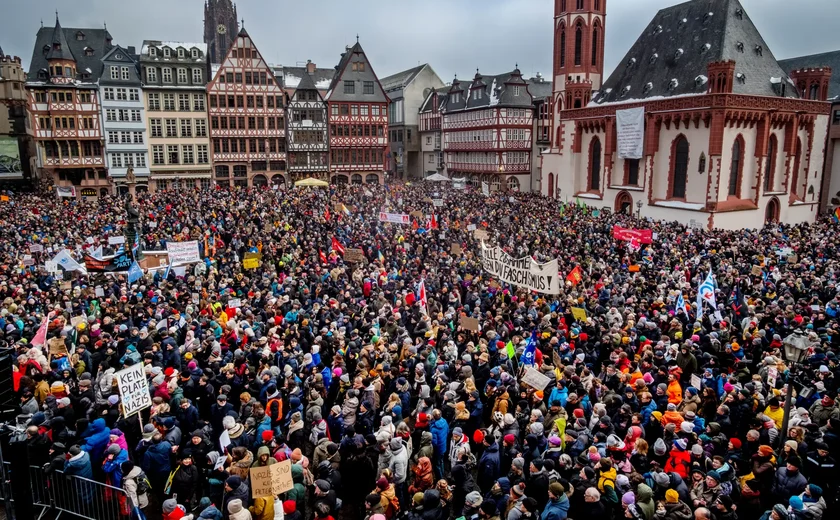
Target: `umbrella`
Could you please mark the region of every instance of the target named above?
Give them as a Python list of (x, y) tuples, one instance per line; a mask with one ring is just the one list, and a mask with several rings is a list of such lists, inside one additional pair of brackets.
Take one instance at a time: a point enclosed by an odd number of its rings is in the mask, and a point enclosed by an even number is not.
[(438, 173), (437, 173), (425, 178), (424, 181), (429, 182), (451, 182), (451, 179), (445, 176)]
[(313, 178), (307, 178), (299, 181), (295, 182), (295, 186), (305, 186), (324, 187), (328, 187), (329, 183), (328, 182)]

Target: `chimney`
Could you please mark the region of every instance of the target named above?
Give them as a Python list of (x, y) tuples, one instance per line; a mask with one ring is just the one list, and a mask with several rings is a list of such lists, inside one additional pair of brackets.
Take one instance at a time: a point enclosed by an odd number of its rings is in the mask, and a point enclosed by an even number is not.
[(306, 69), (309, 74), (314, 74), (314, 73), (316, 69), (316, 64), (311, 61), (312, 60), (307, 60)]
[(128, 54), (132, 55), (132, 56), (136, 54), (136, 51), (135, 46), (128, 46), (127, 49)]

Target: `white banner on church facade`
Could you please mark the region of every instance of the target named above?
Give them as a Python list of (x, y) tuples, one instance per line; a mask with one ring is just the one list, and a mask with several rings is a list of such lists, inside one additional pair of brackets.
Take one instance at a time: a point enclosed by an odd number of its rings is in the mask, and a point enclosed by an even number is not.
[(629, 109), (616, 111), (617, 144), (618, 152), (618, 157), (624, 159), (641, 159), (643, 155), (644, 131), (644, 107), (640, 107)]
[(517, 259), (513, 258), (498, 247), (486, 247), (482, 241), (482, 263), (485, 270), (502, 281), (542, 293), (547, 294), (560, 294), (560, 278), (558, 268), (558, 263), (556, 259), (544, 264), (539, 264), (530, 257), (525, 257)]

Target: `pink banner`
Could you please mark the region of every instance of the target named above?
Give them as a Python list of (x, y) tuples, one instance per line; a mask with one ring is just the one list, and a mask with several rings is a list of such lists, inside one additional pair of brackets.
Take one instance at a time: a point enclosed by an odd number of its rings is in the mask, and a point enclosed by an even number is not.
[(619, 226), (613, 226), (613, 237), (619, 240), (623, 240), (630, 241), (634, 239), (638, 240), (642, 244), (652, 244), (652, 230), (644, 230), (627, 228), (623, 228)]

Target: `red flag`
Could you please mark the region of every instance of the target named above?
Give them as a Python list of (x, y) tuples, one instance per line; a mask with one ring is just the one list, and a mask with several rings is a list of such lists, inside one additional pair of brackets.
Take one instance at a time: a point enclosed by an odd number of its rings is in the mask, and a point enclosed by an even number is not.
[(582, 270), (580, 266), (577, 266), (567, 275), (566, 280), (570, 282), (576, 286), (582, 279)]
[(424, 315), (428, 315), (427, 304), (427, 299), (425, 287), (424, 280), (421, 281), (418, 288), (418, 295), (417, 299), (419, 302), (421, 307), (421, 311)]
[(321, 263), (327, 263), (327, 258), (325, 254), (322, 250), (319, 249), (319, 256)]
[(45, 317), (42, 322), (36, 334), (30, 343), (33, 346), (41, 346), (45, 345), (46, 341), (48, 323), (48, 319), (49, 318)]
[(431, 216), (430, 227), (432, 229), (438, 229), (439, 225), (434, 213), (433, 212)]
[(324, 217), (327, 222), (328, 221), (330, 220), (330, 213), (328, 207), (326, 210), (325, 208)]
[(343, 245), (334, 237), (332, 237), (332, 250), (336, 251), (337, 252), (343, 256), (345, 252), (345, 249)]

